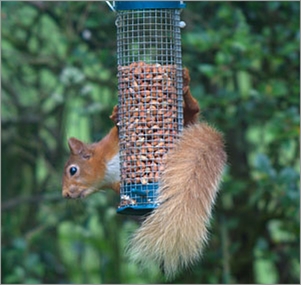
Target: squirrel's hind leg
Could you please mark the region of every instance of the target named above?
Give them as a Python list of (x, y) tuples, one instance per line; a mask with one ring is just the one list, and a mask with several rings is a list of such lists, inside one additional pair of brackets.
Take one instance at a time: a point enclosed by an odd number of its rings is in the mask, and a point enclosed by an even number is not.
[(189, 69), (185, 68), (183, 70), (183, 95), (184, 103), (183, 107), (184, 117), (184, 126), (198, 122), (199, 117), (200, 109), (199, 105), (196, 99), (192, 96), (189, 85), (190, 81)]
[(115, 105), (113, 108), (112, 113), (109, 118), (113, 121), (116, 126), (118, 122), (118, 105)]

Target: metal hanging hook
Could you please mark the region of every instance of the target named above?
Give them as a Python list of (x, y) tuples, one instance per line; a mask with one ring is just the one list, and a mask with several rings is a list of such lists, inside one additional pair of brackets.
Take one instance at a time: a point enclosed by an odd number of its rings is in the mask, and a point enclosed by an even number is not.
[[(116, 12), (115, 8), (114, 7), (114, 3), (113, 5), (109, 2), (111, 1), (106, 1), (106, 2), (110, 9), (114, 12)], [(113, 3), (115, 2), (114, 0)]]

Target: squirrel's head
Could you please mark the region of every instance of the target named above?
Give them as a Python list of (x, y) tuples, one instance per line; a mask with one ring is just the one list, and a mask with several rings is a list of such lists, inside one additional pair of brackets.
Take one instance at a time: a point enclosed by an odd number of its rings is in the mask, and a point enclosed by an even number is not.
[[(62, 184), (62, 194), (64, 198), (83, 198), (99, 190), (99, 182), (103, 180), (104, 177), (105, 165), (102, 168), (101, 165), (105, 163), (95, 157), (95, 145), (91, 144), (86, 144), (79, 140), (75, 138), (71, 138), (68, 140), (68, 144), (70, 151), (70, 156), (66, 164), (65, 164)], [(96, 170), (103, 169), (103, 173)]]

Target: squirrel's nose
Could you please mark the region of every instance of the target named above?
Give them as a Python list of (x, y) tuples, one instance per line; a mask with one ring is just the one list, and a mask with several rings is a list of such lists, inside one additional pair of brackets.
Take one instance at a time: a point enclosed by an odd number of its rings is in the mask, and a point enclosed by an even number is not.
[(71, 197), (68, 192), (63, 192), (63, 197), (67, 199), (70, 199)]

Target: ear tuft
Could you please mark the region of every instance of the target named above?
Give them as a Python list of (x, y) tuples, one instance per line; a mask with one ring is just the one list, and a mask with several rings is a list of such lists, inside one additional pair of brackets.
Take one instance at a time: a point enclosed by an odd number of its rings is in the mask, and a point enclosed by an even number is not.
[(90, 159), (93, 154), (93, 147), (90, 145), (86, 144), (81, 141), (77, 139), (72, 137), (68, 141), (69, 148), (71, 153), (74, 155), (79, 155), (84, 159)]
[(84, 149), (85, 148), (85, 144), (81, 141), (73, 137), (68, 140), (68, 145), (71, 153), (75, 155), (77, 155), (81, 153)]

